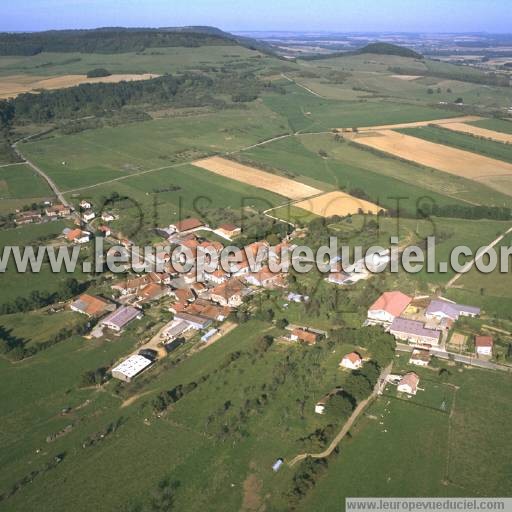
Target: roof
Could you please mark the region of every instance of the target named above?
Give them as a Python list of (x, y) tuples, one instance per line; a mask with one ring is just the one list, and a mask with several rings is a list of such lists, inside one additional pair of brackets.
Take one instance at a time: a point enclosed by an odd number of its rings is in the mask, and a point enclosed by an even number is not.
[(225, 224), (221, 224), (218, 229), (228, 232), (232, 232), (240, 229), (240, 228), (233, 224), (229, 223), (223, 223)]
[(399, 385), (409, 385), (412, 389), (416, 389), (419, 382), (419, 377), (416, 373), (412, 372), (409, 372), (403, 376), (399, 383)]
[(139, 355), (133, 355), (112, 369), (112, 372), (120, 373), (124, 375), (129, 378), (133, 377), (152, 364), (152, 361), (143, 356)]
[(480, 308), (476, 307), (453, 303), (444, 300), (434, 299), (430, 303), (425, 312), (428, 315), (433, 315), (436, 313), (442, 313), (452, 318), (456, 319), (461, 313), (465, 313), (469, 314), (478, 315), (480, 314)]
[(203, 326), (208, 326), (211, 322), (211, 320), (202, 316), (190, 314), (186, 312), (180, 312), (175, 315), (175, 319), (184, 321), (188, 323), (191, 323)]
[(87, 294), (82, 294), (70, 305), (81, 312), (91, 316), (95, 316), (100, 314), (107, 310), (110, 307), (111, 303), (101, 298), (97, 297)]
[(385, 311), (395, 317), (398, 317), (406, 308), (412, 300), (412, 298), (405, 294), (399, 291), (393, 291), (389, 292), (385, 292), (370, 306), (369, 311)]
[(485, 335), (475, 336), (475, 346), (478, 347), (487, 347), (492, 348), (493, 346), (493, 340), (492, 336)]
[[(81, 229), (74, 229), (68, 232), (67, 231), (66, 237), (69, 241), (73, 241), (81, 237), (83, 232), (82, 231)], [(86, 234), (83, 235), (86, 236)]]
[(177, 222), (173, 224), (178, 232), (181, 232), (190, 230), (198, 228), (204, 226), (203, 222), (196, 218), (187, 218), (189, 219), (184, 219)]
[(347, 359), (354, 364), (358, 362), (362, 361), (362, 360), (361, 356), (357, 353), (356, 352), (352, 352), (347, 354), (343, 357), (343, 359)]
[(123, 306), (116, 311), (109, 315), (100, 322), (103, 324), (109, 324), (117, 326), (119, 328), (123, 327), (142, 313), (140, 310), (135, 308), (131, 306)]
[(313, 343), (317, 342), (318, 334), (313, 332), (307, 331), (303, 329), (297, 328), (295, 328), (292, 332), (293, 335), (298, 337), (300, 339), (309, 343)]
[(162, 285), (154, 283), (152, 283), (147, 286), (143, 288), (143, 289), (138, 295), (142, 298), (147, 300), (157, 298), (164, 294), (168, 288)]
[(243, 291), (244, 287), (241, 282), (236, 279), (231, 279), (217, 286), (211, 290), (211, 294), (225, 298), (226, 300), (233, 296), (238, 295)]
[(162, 334), (167, 337), (174, 338), (178, 336), (190, 328), (189, 324), (183, 320), (175, 320), (168, 328), (164, 330)]
[(426, 328), (422, 322), (414, 320), (404, 319), (406, 318), (396, 317), (393, 321), (390, 327), (390, 331), (400, 332), (401, 333), (419, 336), (426, 337), (437, 340), (439, 340), (440, 335), (440, 331), (435, 330)]
[(430, 354), (429, 350), (415, 349), (414, 349), (411, 356), (410, 360), (416, 360), (429, 362), (431, 357)]

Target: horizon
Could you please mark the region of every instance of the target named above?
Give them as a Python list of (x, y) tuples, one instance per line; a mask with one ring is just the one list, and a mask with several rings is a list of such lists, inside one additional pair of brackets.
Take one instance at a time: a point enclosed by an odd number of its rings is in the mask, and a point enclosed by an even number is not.
[(295, 32), (380, 33), (384, 32), (405, 33), (478, 33), (509, 34), (512, 18), (510, 7), (505, 0), (433, 0), (429, 2), (411, 2), (407, 0), (368, 0), (361, 2), (350, 1), (320, 0), (314, 6), (305, 0), (285, 0), (277, 5), (266, 0), (255, 4), (246, 0), (238, 1), (236, 10), (228, 0), (219, 0), (213, 4), (207, 0), (196, 0), (193, 4), (168, 6), (165, 0), (153, 0), (143, 3), (138, 0), (69, 0), (65, 2), (57, 0), (26, 0), (22, 2), (7, 0), (4, 5), (0, 32), (31, 32), (68, 29), (88, 29), (104, 27), (149, 28), (157, 27), (214, 26), (230, 32), (252, 32), (259, 31), (282, 32), (286, 31)]

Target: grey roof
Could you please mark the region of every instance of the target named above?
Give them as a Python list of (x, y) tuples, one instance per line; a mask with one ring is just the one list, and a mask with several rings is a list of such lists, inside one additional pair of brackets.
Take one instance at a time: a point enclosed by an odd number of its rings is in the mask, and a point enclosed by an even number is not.
[(424, 323), (417, 321), (398, 317), (393, 320), (390, 328), (390, 332), (394, 332), (393, 331), (402, 333), (407, 334), (419, 336), (426, 337), (433, 339), (439, 340), (440, 332), (435, 330), (425, 328)]
[(138, 309), (131, 306), (123, 306), (102, 320), (101, 324), (111, 324), (116, 326), (119, 328), (123, 327), (138, 316), (142, 314), (141, 310)]
[(185, 312), (182, 312), (175, 315), (175, 319), (184, 321), (188, 323), (199, 325), (205, 327), (211, 324), (211, 320), (205, 317), (197, 315), (190, 314)]
[(443, 313), (451, 318), (456, 319), (460, 316), (461, 313), (465, 313), (475, 315), (480, 315), (480, 308), (476, 307), (453, 303), (442, 300), (438, 300), (434, 299), (436, 300), (432, 300), (426, 310), (426, 314), (434, 315), (435, 313), (439, 312)]

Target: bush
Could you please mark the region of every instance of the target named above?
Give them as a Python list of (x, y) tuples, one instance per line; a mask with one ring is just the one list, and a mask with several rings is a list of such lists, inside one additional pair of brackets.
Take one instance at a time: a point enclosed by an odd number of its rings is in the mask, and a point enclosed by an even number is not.
[(111, 74), (107, 69), (103, 68), (96, 68), (87, 72), (87, 78), (105, 77), (110, 76), (111, 76)]

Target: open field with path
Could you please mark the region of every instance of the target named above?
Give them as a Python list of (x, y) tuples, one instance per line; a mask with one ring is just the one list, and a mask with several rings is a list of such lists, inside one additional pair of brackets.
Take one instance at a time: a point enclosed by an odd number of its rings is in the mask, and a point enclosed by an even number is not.
[(479, 137), (505, 143), (512, 143), (512, 134), (509, 134), (478, 127), (473, 125), (467, 124), (463, 122), (449, 123), (442, 124), (444, 128), (458, 132), (460, 132)]
[(354, 197), (346, 193), (334, 191), (330, 192), (304, 200), (294, 204), (295, 207), (305, 210), (319, 216), (330, 217), (335, 215), (344, 216), (360, 212), (376, 214), (383, 208), (368, 201)]

